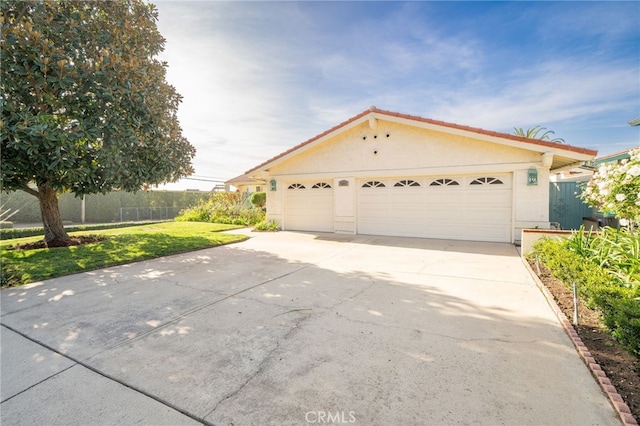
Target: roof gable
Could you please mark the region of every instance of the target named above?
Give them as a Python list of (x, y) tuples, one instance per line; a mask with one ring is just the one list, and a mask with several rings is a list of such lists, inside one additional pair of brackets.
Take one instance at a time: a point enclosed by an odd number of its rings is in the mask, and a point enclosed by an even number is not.
[(249, 174), (244, 174), (242, 175), (241, 175), (225, 181), (225, 184), (239, 185), (243, 185), (258, 184), (264, 183), (264, 181), (251, 177)]
[(379, 109), (372, 107), (314, 137), (295, 146), (247, 171), (246, 174), (250, 176), (260, 171), (272, 167), (322, 143), (332, 137), (348, 130), (368, 120), (371, 127), (375, 126), (378, 119), (382, 119), (394, 122), (473, 138), (543, 153), (548, 152), (554, 154), (554, 163), (551, 169), (557, 169), (592, 159), (597, 155), (597, 151), (569, 145), (533, 139), (462, 125)]

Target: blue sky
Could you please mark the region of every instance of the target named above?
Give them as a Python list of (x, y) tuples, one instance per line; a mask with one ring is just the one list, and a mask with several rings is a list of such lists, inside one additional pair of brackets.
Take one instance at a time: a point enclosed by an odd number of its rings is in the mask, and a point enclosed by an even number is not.
[[(184, 134), (196, 148), (195, 177), (230, 179), (265, 160), (373, 106), (378, 108), (492, 130), (512, 133), (514, 127), (544, 126), (572, 145), (598, 150), (601, 156), (640, 144), (640, 128), (627, 125), (640, 113), (640, 2), (285, 2), (155, 1), (159, 14), (158, 28), (168, 42), (161, 58), (169, 63), (167, 79), (184, 96), (179, 115)], [(212, 182), (185, 180), (166, 189), (211, 188)]]

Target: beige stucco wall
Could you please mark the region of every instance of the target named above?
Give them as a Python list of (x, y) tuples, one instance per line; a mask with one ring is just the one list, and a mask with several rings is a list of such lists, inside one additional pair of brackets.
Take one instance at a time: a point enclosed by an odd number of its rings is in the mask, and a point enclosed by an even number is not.
[[(513, 177), (513, 240), (519, 240), (521, 228), (548, 228), (549, 169), (542, 165), (541, 153), (432, 130), (382, 120), (378, 120), (376, 128), (372, 130), (366, 121), (317, 145), (298, 155), (273, 166), (263, 178), (277, 180), (277, 192), (267, 191), (267, 213), (270, 220), (282, 223), (284, 189), (288, 183), (301, 180), (345, 178), (436, 175), (445, 177), (449, 175), (500, 173), (512, 173)], [(356, 216), (350, 218), (336, 217), (337, 231), (355, 229)], [(527, 186), (527, 170), (534, 166), (538, 172), (538, 186)]]
[(242, 192), (240, 193), (248, 192), (252, 193), (253, 192), (262, 192), (266, 190), (266, 185), (264, 184), (236, 184), (238, 185), (233, 185), (235, 188), (237, 192)]
[(567, 238), (573, 234), (573, 231), (559, 230), (551, 230), (529, 229), (523, 229), (521, 236), (521, 256), (525, 257), (527, 255), (533, 250), (533, 246), (535, 242), (543, 238), (547, 238), (560, 239)]
[(448, 173), (454, 174), (476, 170), (490, 171), (503, 170), (500, 163), (510, 163), (526, 161), (535, 162), (540, 160), (540, 154), (516, 148), (481, 141), (450, 134), (379, 120), (377, 128), (373, 131), (366, 122), (332, 138), (292, 159), (283, 162), (269, 171), (273, 175), (300, 175), (360, 171), (359, 175), (389, 175), (389, 171), (403, 170), (403, 175), (419, 174), (424, 175)]

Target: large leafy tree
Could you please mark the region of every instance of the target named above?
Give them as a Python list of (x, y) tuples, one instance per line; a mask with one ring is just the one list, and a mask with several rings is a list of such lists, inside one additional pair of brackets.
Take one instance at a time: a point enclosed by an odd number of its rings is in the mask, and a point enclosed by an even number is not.
[(167, 63), (158, 60), (157, 56), (164, 48), (165, 41), (156, 26), (158, 15), (155, 7), (140, 0), (94, 1), (2, 1), (1, 72), (1, 161), (0, 183), (3, 191), (23, 190), (39, 198), (46, 241), (51, 245), (68, 245), (69, 238), (64, 229), (58, 206), (59, 194), (70, 191), (78, 196), (115, 190), (136, 191), (146, 186), (175, 181), (194, 172), (190, 163), (196, 150), (182, 135), (177, 116), (181, 96), (165, 81)]
[(533, 139), (538, 139), (544, 141), (554, 142), (559, 143), (564, 143), (564, 139), (556, 137), (555, 138), (551, 138), (555, 133), (554, 131), (548, 130), (544, 127), (538, 125), (534, 127), (528, 129), (518, 128), (514, 128), (514, 135), (528, 138)]

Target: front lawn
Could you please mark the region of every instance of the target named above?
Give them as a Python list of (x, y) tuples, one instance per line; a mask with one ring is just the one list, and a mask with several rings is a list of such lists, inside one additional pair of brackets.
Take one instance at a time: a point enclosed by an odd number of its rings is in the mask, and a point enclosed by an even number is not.
[[(11, 250), (12, 247), (36, 241), (42, 237), (32, 237), (0, 241), (0, 253), (2, 273), (2, 287), (15, 286), (65, 275), (191, 251), (242, 241), (249, 238), (243, 235), (222, 234), (220, 231), (240, 228), (239, 226), (192, 222), (165, 222), (126, 228), (104, 230), (91, 234), (105, 239), (98, 242), (68, 247), (27, 250)], [(86, 235), (86, 231), (69, 233), (72, 236)]]

